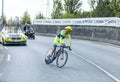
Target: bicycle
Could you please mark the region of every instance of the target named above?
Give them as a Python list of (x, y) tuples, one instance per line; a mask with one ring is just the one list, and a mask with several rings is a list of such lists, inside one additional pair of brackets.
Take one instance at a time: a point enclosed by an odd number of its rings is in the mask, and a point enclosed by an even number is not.
[(52, 56), (52, 60), (49, 60), (48, 57), (49, 53), (50, 55), (51, 49), (48, 50), (45, 57), (45, 63), (48, 64), (52, 63), (56, 58), (56, 63), (57, 67), (61, 68), (62, 67), (65, 65), (68, 59), (68, 54), (66, 50), (65, 51), (65, 47), (66, 49), (70, 47), (67, 46), (57, 46), (55, 51), (54, 51)]

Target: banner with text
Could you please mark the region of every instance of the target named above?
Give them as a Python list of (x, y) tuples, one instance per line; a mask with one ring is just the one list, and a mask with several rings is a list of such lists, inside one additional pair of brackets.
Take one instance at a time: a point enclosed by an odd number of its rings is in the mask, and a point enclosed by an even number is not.
[(120, 18), (114, 17), (110, 17), (106, 18), (87, 18), (73, 19), (35, 19), (33, 22), (34, 25), (82, 25), (97, 26), (113, 26), (120, 27)]

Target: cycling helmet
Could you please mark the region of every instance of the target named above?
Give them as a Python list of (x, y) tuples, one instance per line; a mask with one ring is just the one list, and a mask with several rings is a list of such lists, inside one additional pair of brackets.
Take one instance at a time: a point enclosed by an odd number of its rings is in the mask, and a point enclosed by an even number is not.
[(72, 31), (72, 27), (71, 26), (67, 26), (66, 25), (65, 30)]

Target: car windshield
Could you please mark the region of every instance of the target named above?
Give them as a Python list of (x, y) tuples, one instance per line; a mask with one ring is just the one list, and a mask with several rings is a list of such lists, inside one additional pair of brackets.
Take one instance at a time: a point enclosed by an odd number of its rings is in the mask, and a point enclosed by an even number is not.
[(21, 33), (22, 32), (20, 28), (18, 27), (8, 27), (10, 28), (6, 28), (6, 32), (9, 33)]

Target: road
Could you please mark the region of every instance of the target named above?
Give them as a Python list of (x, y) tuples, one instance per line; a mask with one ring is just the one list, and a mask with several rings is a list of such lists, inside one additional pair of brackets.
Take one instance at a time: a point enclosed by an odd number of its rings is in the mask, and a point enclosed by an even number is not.
[(52, 46), (54, 38), (52, 37), (37, 36), (35, 40), (28, 40), (28, 42), (27, 46), (7, 46), (3, 47), (4, 53), (3, 51), (4, 57), (4, 61), (3, 59), (0, 63), (0, 82), (120, 82), (120, 71), (119, 73), (120, 67), (120, 47), (118, 46), (113, 45), (104, 43), (90, 41), (78, 40), (72, 40), (72, 51), (69, 51), (69, 58), (66, 65), (62, 68), (57, 68), (56, 64), (54, 61), (52, 64), (48, 65), (45, 64), (44, 60), (46, 51)]

